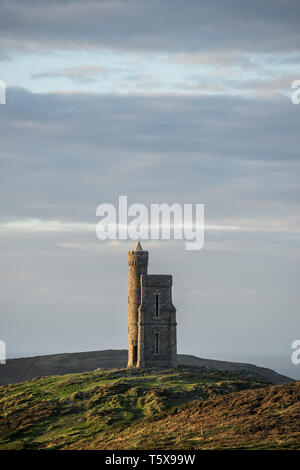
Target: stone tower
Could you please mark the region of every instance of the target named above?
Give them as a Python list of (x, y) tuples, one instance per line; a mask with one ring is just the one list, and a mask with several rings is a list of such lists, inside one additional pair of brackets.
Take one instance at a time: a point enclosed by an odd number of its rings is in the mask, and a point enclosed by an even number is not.
[(138, 359), (138, 326), (139, 314), (138, 310), (141, 303), (141, 287), (140, 283), (141, 275), (146, 275), (148, 266), (148, 251), (143, 251), (139, 241), (136, 246), (135, 250), (128, 252), (129, 279), (128, 302), (128, 367), (136, 367)]
[(168, 275), (147, 275), (149, 252), (143, 250), (139, 241), (136, 246), (135, 250), (128, 252), (129, 280), (128, 311), (128, 367), (146, 367), (150, 366), (165, 367), (173, 367), (176, 363), (176, 356), (177, 352), (176, 339), (176, 310), (172, 303), (172, 276)]

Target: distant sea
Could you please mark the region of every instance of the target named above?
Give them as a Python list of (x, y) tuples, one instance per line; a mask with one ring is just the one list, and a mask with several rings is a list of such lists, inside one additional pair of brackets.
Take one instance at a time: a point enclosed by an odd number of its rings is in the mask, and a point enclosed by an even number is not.
[(294, 365), (291, 360), (292, 350), (290, 354), (275, 354), (253, 353), (233, 353), (215, 354), (211, 353), (199, 354), (194, 354), (194, 355), (207, 358), (212, 359), (236, 362), (248, 363), (263, 367), (269, 368), (281, 374), (300, 381), (300, 365)]
[[(297, 380), (300, 380), (300, 365), (294, 365), (291, 361), (291, 354), (280, 354), (246, 353), (206, 353), (202, 352), (199, 353), (186, 351), (185, 354), (192, 354), (199, 357), (218, 360), (237, 362), (248, 363), (263, 367), (269, 368), (279, 373)], [(59, 352), (21, 352), (17, 353), (8, 353), (8, 359), (26, 357), (31, 357), (52, 354), (58, 354)]]

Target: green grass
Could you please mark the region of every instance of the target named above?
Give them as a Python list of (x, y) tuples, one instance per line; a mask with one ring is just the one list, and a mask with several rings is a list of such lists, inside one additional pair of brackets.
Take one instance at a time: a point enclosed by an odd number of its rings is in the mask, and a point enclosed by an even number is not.
[[(213, 371), (189, 366), (181, 366), (174, 369), (147, 369), (143, 370), (113, 369), (39, 378), (18, 384), (0, 387), (0, 449), (52, 449), (75, 448), (114, 448), (129, 432), (134, 436), (130, 442), (130, 448), (142, 448), (146, 445), (144, 437), (147, 430), (176, 417), (196, 400), (204, 402), (212, 397), (223, 396), (242, 390), (255, 389), (267, 386), (257, 380), (222, 372)], [(199, 439), (189, 438), (183, 434), (167, 432), (159, 437), (154, 429), (153, 436), (148, 434), (147, 448), (162, 448), (174, 445), (180, 448), (192, 448), (199, 446)], [(227, 410), (223, 410), (226, 418)], [(206, 439), (211, 436), (207, 434)]]

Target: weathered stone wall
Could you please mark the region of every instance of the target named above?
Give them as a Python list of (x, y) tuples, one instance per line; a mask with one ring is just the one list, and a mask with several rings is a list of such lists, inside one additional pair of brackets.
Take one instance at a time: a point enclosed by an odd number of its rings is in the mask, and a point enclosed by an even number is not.
[[(177, 349), (176, 342), (176, 310), (172, 303), (172, 297), (171, 293), (172, 285), (172, 276), (168, 275), (141, 275), (141, 305), (139, 309), (138, 336), (138, 367), (146, 367), (151, 366), (166, 367), (175, 365)], [(158, 317), (156, 314), (156, 295), (158, 295), (159, 302)], [(156, 337), (158, 333), (158, 352), (155, 347)]]

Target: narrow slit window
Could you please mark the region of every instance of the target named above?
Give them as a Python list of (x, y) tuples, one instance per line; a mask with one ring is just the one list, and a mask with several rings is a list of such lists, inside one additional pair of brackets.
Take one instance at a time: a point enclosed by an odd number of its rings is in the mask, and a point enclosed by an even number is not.
[(159, 294), (155, 294), (155, 316), (158, 317), (159, 317)]
[(157, 333), (155, 333), (155, 354), (158, 354), (159, 352), (159, 334)]

